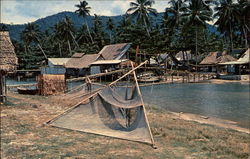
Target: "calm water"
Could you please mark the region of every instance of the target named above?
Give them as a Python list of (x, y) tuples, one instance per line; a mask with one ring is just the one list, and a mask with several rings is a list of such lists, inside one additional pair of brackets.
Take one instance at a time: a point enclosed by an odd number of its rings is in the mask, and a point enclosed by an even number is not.
[(172, 84), (158, 85), (145, 87), (141, 87), (142, 92), (145, 103), (148, 105), (154, 106), (166, 109), (170, 111), (179, 112), (184, 112), (205, 115), (205, 116), (222, 118), (238, 122), (239, 125), (245, 127), (249, 127), (250, 117), (250, 112), (249, 85), (245, 84), (234, 83), (226, 84)]
[[(194, 84), (189, 83), (185, 84), (168, 84), (149, 86), (145, 87), (141, 87), (142, 94), (146, 105), (153, 106), (176, 112), (182, 112), (198, 114), (206, 116), (213, 117), (235, 121), (242, 127), (249, 127), (250, 117), (250, 104), (249, 89), (249, 85), (245, 84), (236, 83), (216, 84)], [(19, 82), (12, 80), (7, 80), (7, 84), (14, 84), (35, 83), (34, 79)], [(81, 84), (84, 82), (74, 82), (72, 83), (68, 83), (68, 88), (71, 89), (76, 86)]]
[(28, 78), (22, 79), (19, 81), (18, 81), (15, 79), (11, 78), (7, 78), (6, 80), (6, 84), (8, 85), (12, 85), (27, 84), (31, 84), (36, 83), (36, 79), (34, 78)]

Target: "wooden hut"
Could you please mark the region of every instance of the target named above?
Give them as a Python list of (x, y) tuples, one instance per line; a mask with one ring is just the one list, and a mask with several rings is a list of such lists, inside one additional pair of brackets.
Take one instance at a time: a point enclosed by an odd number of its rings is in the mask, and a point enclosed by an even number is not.
[(11, 41), (9, 36), (9, 32), (5, 31), (1, 31), (0, 34), (0, 102), (2, 103), (6, 101), (6, 92), (7, 94), (6, 86), (6, 82), (5, 77), (8, 72), (14, 72), (16, 69), (18, 63), (14, 47)]
[(212, 52), (208, 54), (209, 55), (205, 57), (200, 63), (201, 67), (203, 67), (207, 69), (206, 71), (211, 72), (215, 72), (220, 73), (218, 72), (224, 71), (224, 68), (220, 67), (219, 66), (218, 64), (223, 62), (236, 61), (237, 59), (232, 56), (227, 54), (224, 50), (224, 52), (220, 52), (218, 51), (216, 52)]

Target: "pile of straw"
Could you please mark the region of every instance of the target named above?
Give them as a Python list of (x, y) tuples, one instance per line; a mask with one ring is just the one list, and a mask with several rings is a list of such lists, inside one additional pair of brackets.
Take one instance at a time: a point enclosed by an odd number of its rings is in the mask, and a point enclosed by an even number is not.
[(47, 74), (43, 74), (38, 76), (38, 82), (39, 94), (42, 95), (46, 95), (44, 96), (51, 95), (56, 95), (64, 93), (66, 89), (65, 75), (55, 75)]

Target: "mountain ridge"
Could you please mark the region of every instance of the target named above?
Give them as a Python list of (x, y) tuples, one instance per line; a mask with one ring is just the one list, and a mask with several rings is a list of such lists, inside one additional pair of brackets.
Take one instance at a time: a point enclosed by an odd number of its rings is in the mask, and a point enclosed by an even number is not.
[[(81, 27), (84, 23), (84, 18), (80, 17), (77, 13), (69, 11), (64, 11), (42, 18), (40, 18), (33, 22), (32, 23), (38, 24), (40, 28), (41, 31), (52, 30), (53, 26), (58, 22), (62, 20), (66, 16), (70, 17), (74, 25), (77, 29)], [(19, 41), (20, 39), (20, 33), (24, 30), (25, 26), (28, 23), (22, 24), (8, 24), (0, 23), (0, 27), (1, 25), (5, 25), (7, 28), (9, 30), (11, 39)], [(124, 15), (118, 15), (116, 16), (98, 16), (102, 22), (102, 24), (105, 31), (107, 20), (108, 22), (108, 18), (112, 19), (114, 24), (117, 25), (122, 19)], [(161, 23), (162, 17), (164, 13), (157, 13), (158, 15), (157, 17), (153, 17), (152, 15), (152, 19), (153, 25)], [(93, 27), (93, 22), (94, 16), (86, 16), (87, 23), (89, 24), (89, 27)], [(209, 25), (208, 29), (212, 32), (217, 32), (217, 30), (214, 26), (210, 25)]]

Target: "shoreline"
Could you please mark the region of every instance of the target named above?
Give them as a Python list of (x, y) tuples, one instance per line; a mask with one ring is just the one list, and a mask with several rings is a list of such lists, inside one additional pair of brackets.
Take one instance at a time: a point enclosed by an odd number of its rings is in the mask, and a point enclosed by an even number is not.
[(180, 119), (188, 121), (192, 121), (197, 122), (203, 124), (207, 124), (220, 127), (234, 130), (245, 133), (250, 134), (250, 129), (241, 127), (237, 125), (237, 122), (229, 120), (219, 118), (204, 116), (197, 114), (187, 113), (179, 112), (181, 113), (173, 112), (169, 111), (171, 117), (175, 119)]

